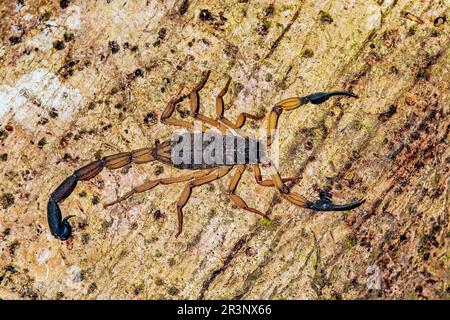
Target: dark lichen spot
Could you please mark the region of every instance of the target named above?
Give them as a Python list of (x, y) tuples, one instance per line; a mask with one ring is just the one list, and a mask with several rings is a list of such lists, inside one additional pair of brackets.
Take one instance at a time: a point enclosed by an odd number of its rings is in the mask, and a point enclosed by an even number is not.
[(153, 213), (154, 219), (157, 220), (158, 220), (164, 217), (164, 214), (158, 209), (159, 210), (155, 210)]
[(131, 165), (129, 165), (125, 167), (120, 170), (120, 173), (123, 174), (128, 174), (129, 170), (131, 169)]
[(31, 172), (31, 171), (27, 169), (21, 172), (22, 178), (25, 181), (30, 181), (34, 179), (35, 173), (36, 172)]
[(422, 79), (428, 81), (430, 78), (430, 73), (426, 70), (419, 70), (416, 74), (416, 78), (418, 79)]
[(251, 257), (255, 256), (256, 254), (255, 248), (254, 250), (252, 247), (248, 247), (245, 251), (246, 256)]
[(113, 219), (110, 220), (112, 221), (103, 220), (101, 224), (102, 229), (105, 230), (109, 229), (113, 224)]
[(139, 285), (134, 289), (134, 293), (135, 295), (139, 295), (144, 290), (144, 286), (145, 285), (141, 284)]
[(116, 109), (123, 110), (121, 109), (125, 108), (125, 106), (123, 102), (119, 102), (113, 107)]
[(388, 120), (391, 117), (397, 112), (397, 106), (395, 105), (390, 105), (387, 111), (380, 114), (379, 113), (378, 119), (383, 122)]
[(436, 29), (433, 29), (431, 32), (431, 37), (439, 37), (440, 35), (440, 30)]
[(167, 29), (165, 28), (161, 28), (158, 32), (158, 39), (163, 40), (165, 39), (167, 33)]
[(173, 286), (172, 286), (168, 288), (168, 293), (173, 296), (177, 295), (179, 293), (179, 289)]
[(257, 28), (257, 33), (262, 36), (263, 36), (267, 35), (272, 24), (271, 21), (265, 20), (263, 21), (258, 23)]
[(109, 41), (109, 44), (108, 44), (110, 51), (111, 49), (112, 54), (115, 54), (120, 51), (120, 47), (118, 43), (115, 41)]
[(189, 111), (181, 106), (182, 105), (178, 105), (176, 108), (176, 110), (182, 119), (184, 119), (190, 116), (190, 111)]
[(59, 40), (53, 42), (53, 48), (57, 50), (63, 50), (65, 47), (65, 43), (63, 41)]
[(267, 17), (273, 14), (274, 10), (274, 6), (275, 5), (271, 4), (269, 6), (264, 9), (262, 14), (263, 14), (264, 17)]
[(155, 279), (155, 285), (158, 286), (162, 286), (164, 283), (162, 279), (158, 277), (158, 278)]
[(205, 9), (202, 9), (200, 12), (199, 16), (200, 20), (205, 21), (212, 21), (214, 19), (212, 15), (209, 10)]
[(87, 196), (87, 192), (85, 191), (81, 191), (79, 194), (79, 196), (83, 198)]
[(95, 102), (92, 101), (88, 103), (90, 104), (87, 105), (87, 109), (89, 110), (93, 110), (94, 109), (96, 105)]
[(14, 240), (8, 247), (9, 254), (11, 255), (15, 255), (16, 250), (20, 247), (20, 242), (18, 240)]
[(95, 194), (92, 198), (92, 204), (95, 205), (96, 205), (100, 202), (100, 198), (96, 195)]
[(144, 123), (148, 125), (151, 125), (156, 123), (157, 121), (157, 115), (153, 112), (148, 112), (144, 118)]
[(154, 174), (157, 176), (162, 174), (164, 171), (164, 167), (162, 166), (156, 166), (155, 171), (154, 169)]
[(6, 140), (9, 135), (9, 134), (6, 130), (0, 129), (0, 142), (2, 142)]
[(88, 244), (91, 238), (90, 234), (88, 233), (83, 233), (81, 239), (82, 244), (84, 245)]
[(97, 289), (97, 284), (94, 282), (90, 284), (88, 288), (87, 293), (90, 294), (94, 293)]
[(415, 141), (416, 140), (420, 137), (420, 133), (418, 131), (414, 131), (410, 136), (411, 140)]
[(144, 73), (142, 70), (143, 69), (136, 69), (134, 72), (134, 76), (137, 77), (143, 77)]
[(60, 0), (60, 7), (63, 9), (67, 8), (70, 4), (70, 0)]
[(73, 33), (69, 33), (65, 32), (63, 37), (65, 42), (69, 42), (74, 40), (75, 36)]
[(51, 16), (51, 13), (50, 12), (46, 12), (41, 16), (40, 16), (39, 20), (40, 22), (44, 22), (49, 20)]
[(314, 53), (312, 49), (307, 48), (303, 50), (302, 56), (305, 58), (310, 58), (314, 56)]
[(244, 88), (244, 87), (241, 83), (237, 82), (236, 82), (234, 86), (233, 94), (236, 95), (238, 95)]
[(11, 45), (15, 45), (21, 42), (21, 41), (20, 37), (15, 36), (11, 36), (10, 38), (9, 36), (9, 40), (11, 44)]
[(321, 10), (319, 13), (319, 18), (321, 22), (321, 23), (326, 24), (331, 24), (333, 21), (333, 19), (330, 14)]
[(4, 236), (9, 236), (11, 233), (11, 228), (7, 227), (9, 228), (4, 229), (4, 231), (2, 232)]
[(37, 124), (40, 125), (44, 125), (48, 123), (49, 121), (47, 118), (44, 117), (40, 118), (40, 119)]
[(444, 16), (439, 16), (441, 17), (437, 17), (434, 21), (434, 26), (438, 27), (442, 25), (446, 22), (446, 17)]
[(58, 292), (57, 292), (56, 296), (56, 300), (60, 300), (64, 298), (64, 293), (60, 291)]
[(3, 209), (6, 209), (10, 207), (14, 204), (15, 200), (15, 198), (13, 194), (9, 193), (4, 193), (0, 198), (0, 202)]
[(42, 149), (42, 148), (48, 143), (46, 138), (44, 137), (40, 139), (38, 143), (38, 148)]
[(49, 113), (49, 116), (52, 118), (57, 118), (59, 114), (58, 113), (53, 107)]
[(96, 160), (98, 160), (102, 158), (103, 156), (103, 151), (101, 149), (97, 150), (94, 154), (95, 161)]
[(189, 0), (183, 0), (183, 1), (180, 6), (178, 11), (180, 16), (184, 15), (187, 11), (189, 7)]
[(416, 33), (416, 28), (414, 27), (410, 27), (412, 28), (409, 28), (407, 32), (407, 36), (411, 37), (412, 36)]
[(8, 154), (6, 153), (4, 153), (0, 155), (0, 161), (5, 162), (8, 160)]
[(175, 265), (176, 264), (176, 260), (174, 258), (170, 258), (168, 261), (169, 266), (171, 266), (171, 267)]

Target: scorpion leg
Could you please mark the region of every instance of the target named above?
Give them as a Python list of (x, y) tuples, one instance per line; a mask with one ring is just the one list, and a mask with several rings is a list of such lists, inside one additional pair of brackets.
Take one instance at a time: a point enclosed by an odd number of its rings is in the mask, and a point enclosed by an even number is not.
[(225, 132), (227, 128), (218, 121), (209, 117), (199, 113), (200, 105), (200, 100), (199, 91), (203, 88), (209, 77), (210, 71), (208, 70), (205, 75), (202, 79), (194, 88), (189, 95), (190, 102), (191, 116), (195, 119), (197, 119), (205, 123), (218, 129), (223, 132)]
[(208, 174), (202, 177), (196, 178), (187, 183), (181, 194), (177, 204), (178, 231), (175, 237), (177, 237), (181, 234), (182, 230), (183, 222), (183, 212), (182, 210), (188, 201), (191, 194), (193, 188), (201, 185), (206, 184), (219, 179), (226, 175), (233, 167), (222, 167), (214, 170)]
[(302, 97), (294, 97), (285, 99), (275, 104), (271, 111), (269, 115), (267, 134), (267, 145), (270, 146), (272, 142), (273, 138), (274, 132), (277, 128), (278, 122), (279, 117), (283, 111), (293, 110), (303, 105), (308, 103), (317, 104), (323, 103), (331, 97), (340, 95), (358, 98), (358, 96), (352, 92), (338, 91), (333, 92), (321, 92), (315, 93)]
[[(256, 183), (262, 186), (268, 187), (272, 187), (276, 185), (272, 179), (262, 180), (262, 177), (260, 168), (258, 164), (252, 164), (252, 168), (255, 176)], [(286, 178), (281, 178), (282, 182), (298, 181), (298, 177), (288, 177)]]
[(247, 204), (240, 196), (235, 193), (237, 186), (243, 173), (245, 169), (245, 165), (243, 164), (244, 165), (239, 165), (236, 172), (233, 176), (229, 182), (227, 190), (227, 192), (232, 201), (240, 208), (250, 212), (254, 213), (263, 217), (269, 220), (271, 219), (265, 214), (254, 208), (248, 206)]
[(72, 216), (68, 216), (63, 219), (58, 203), (67, 198), (74, 190), (78, 182), (91, 179), (101, 172), (104, 167), (111, 169), (117, 169), (127, 165), (132, 162), (137, 164), (144, 163), (154, 160), (154, 159), (151, 153), (152, 148), (144, 148), (134, 151), (121, 153), (105, 157), (99, 160), (93, 162), (77, 170), (60, 184), (50, 196), (47, 208), (47, 217), (50, 230), (52, 235), (63, 241), (69, 239), (72, 235), (72, 229), (68, 221)]
[[(175, 109), (176, 104), (177, 104), (185, 99), (187, 97), (184, 95), (179, 95), (178, 97), (174, 98), (169, 101), (160, 118), (161, 123), (169, 125), (172, 125), (181, 127), (193, 130), (194, 128), (194, 124), (190, 122), (184, 120), (176, 119), (171, 118)], [(201, 131), (206, 131), (209, 127), (203, 126)]]
[(236, 122), (234, 123), (226, 118), (224, 115), (224, 104), (223, 97), (227, 92), (231, 81), (231, 77), (229, 77), (225, 86), (219, 94), (216, 99), (216, 120), (222, 122), (227, 126), (233, 129), (240, 129), (245, 123), (247, 118), (255, 120), (262, 120), (265, 116), (256, 116), (245, 112), (238, 115)]
[(285, 185), (279, 175), (278, 171), (274, 170), (272, 175), (275, 185), (278, 189), (283, 197), (290, 202), (298, 206), (314, 210), (315, 211), (341, 211), (350, 210), (359, 207), (366, 200), (362, 199), (350, 203), (341, 205), (332, 203), (330, 198), (326, 196), (321, 196), (321, 199), (314, 202), (309, 201), (304, 197), (296, 193), (290, 191), (289, 187)]
[(141, 193), (149, 190), (159, 185), (166, 185), (188, 181), (194, 178), (200, 177), (206, 175), (212, 171), (210, 170), (202, 170), (185, 175), (169, 178), (163, 178), (149, 181), (138, 186), (132, 189), (126, 193), (121, 197), (109, 203), (104, 204), (104, 208), (111, 206), (127, 199), (133, 195), (137, 193)]

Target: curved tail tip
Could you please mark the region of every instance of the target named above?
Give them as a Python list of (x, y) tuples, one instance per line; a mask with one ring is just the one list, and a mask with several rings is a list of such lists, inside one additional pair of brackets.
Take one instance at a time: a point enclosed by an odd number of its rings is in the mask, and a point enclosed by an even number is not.
[(354, 209), (358, 207), (364, 203), (366, 199), (363, 199), (357, 200), (347, 204), (334, 204), (328, 199), (320, 199), (313, 203), (312, 202), (307, 204), (306, 207), (313, 210), (318, 211), (345, 211)]
[(360, 97), (356, 94), (352, 92), (347, 92), (348, 94), (347, 95), (354, 98), (358, 98)]

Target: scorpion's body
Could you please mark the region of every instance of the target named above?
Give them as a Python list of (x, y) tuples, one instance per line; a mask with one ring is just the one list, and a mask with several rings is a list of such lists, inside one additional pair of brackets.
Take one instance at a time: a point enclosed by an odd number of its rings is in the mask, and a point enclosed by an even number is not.
[[(227, 134), (223, 135), (221, 132), (205, 132), (188, 132), (174, 137), (178, 139), (172, 139), (156, 145), (153, 151), (152, 155), (156, 160), (173, 167), (180, 169), (195, 170), (216, 168), (219, 166), (231, 166), (247, 164), (261, 164), (266, 158), (264, 143), (260, 140), (250, 137), (244, 137), (240, 135)], [(212, 146), (216, 142), (220, 148), (217, 148), (214, 161), (207, 161), (201, 152)], [(187, 141), (189, 153), (186, 161), (178, 163), (174, 160), (182, 157), (183, 153), (179, 151), (181, 145)]]
[[(230, 198), (239, 208), (268, 218), (265, 214), (247, 204), (236, 192), (237, 186), (243, 172), (248, 165), (252, 167), (256, 181), (260, 186), (275, 187), (285, 199), (295, 205), (317, 211), (349, 210), (358, 207), (364, 201), (357, 201), (343, 205), (335, 205), (327, 195), (313, 202), (292, 191), (284, 182), (298, 180), (294, 178), (282, 178), (267, 155), (266, 148), (272, 146), (273, 132), (277, 129), (278, 118), (283, 111), (293, 110), (306, 103), (320, 104), (332, 96), (341, 95), (356, 97), (352, 92), (315, 93), (304, 97), (289, 98), (276, 103), (269, 115), (266, 142), (238, 133), (239, 129), (245, 124), (246, 119), (260, 120), (263, 118), (242, 112), (234, 123), (224, 116), (223, 96), (227, 93), (231, 78), (216, 99), (216, 119), (199, 114), (199, 93), (209, 77), (209, 70), (201, 81), (188, 95), (181, 95), (169, 101), (161, 116), (161, 122), (191, 130), (175, 136), (170, 140), (160, 143), (156, 143), (154, 147), (140, 149), (108, 156), (93, 162), (77, 170), (62, 182), (50, 196), (47, 212), (49, 226), (52, 234), (60, 240), (68, 240), (72, 235), (72, 229), (68, 221), (71, 216), (67, 216), (63, 219), (58, 203), (62, 201), (72, 193), (78, 182), (91, 179), (100, 173), (103, 168), (117, 169), (133, 163), (137, 164), (158, 161), (178, 169), (186, 170), (184, 174), (176, 177), (155, 179), (135, 187), (118, 199), (104, 206), (109, 206), (124, 200), (136, 193), (147, 191), (159, 185), (187, 182), (177, 203), (178, 227), (177, 236), (182, 232), (183, 210), (194, 188), (221, 178), (235, 168), (235, 172), (229, 182), (227, 192)], [(189, 96), (192, 117), (202, 123), (199, 130), (192, 132), (195, 123), (171, 118), (176, 105)], [(211, 158), (198, 156), (196, 150), (200, 152), (214, 145), (215, 147)], [(268, 167), (272, 179), (263, 180), (259, 165)]]

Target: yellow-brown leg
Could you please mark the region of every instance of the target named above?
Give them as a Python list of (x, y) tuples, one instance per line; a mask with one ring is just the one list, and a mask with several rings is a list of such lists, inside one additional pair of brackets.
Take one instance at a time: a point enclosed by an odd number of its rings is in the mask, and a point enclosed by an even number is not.
[(236, 171), (235, 173), (229, 182), (227, 190), (227, 192), (232, 201), (240, 208), (247, 211), (254, 213), (263, 217), (269, 220), (268, 216), (256, 209), (248, 206), (246, 202), (238, 195), (235, 192), (238, 184), (243, 173), (245, 169), (245, 165), (244, 164), (238, 166)]
[(183, 221), (183, 212), (182, 210), (188, 201), (191, 194), (193, 188), (205, 184), (209, 183), (215, 180), (219, 179), (227, 174), (233, 167), (222, 167), (217, 169), (204, 176), (196, 178), (187, 183), (185, 187), (180, 196), (179, 200), (177, 204), (178, 229), (176, 236), (177, 238), (182, 231)]
[[(167, 124), (168, 125), (172, 125), (189, 129), (193, 130), (194, 128), (194, 124), (188, 121), (177, 119), (175, 119), (171, 118), (175, 109), (176, 104), (184, 100), (187, 97), (184, 95), (179, 95), (179, 96), (170, 100), (167, 105), (160, 117), (161, 123)], [(205, 131), (209, 128), (205, 126), (202, 126), (202, 131)]]
[(309, 201), (304, 197), (299, 194), (290, 191), (289, 187), (284, 183), (277, 170), (273, 167), (272, 166), (272, 171), (271, 176), (272, 174), (272, 180), (275, 186), (280, 192), (282, 197), (284, 198), (295, 205), (302, 207), (307, 207), (307, 204), (309, 204)]
[(247, 118), (255, 120), (260, 120), (264, 118), (264, 116), (257, 116), (250, 114), (244, 112), (244, 113), (239, 114), (235, 123), (227, 119), (224, 115), (224, 104), (223, 97), (227, 92), (231, 81), (231, 77), (229, 77), (225, 86), (219, 94), (216, 99), (216, 120), (223, 123), (227, 126), (233, 129), (238, 129), (242, 127), (245, 123)]
[[(267, 187), (271, 187), (275, 186), (274, 182), (272, 179), (262, 180), (262, 177), (260, 168), (258, 164), (252, 164), (252, 167), (257, 184)], [(284, 182), (295, 181), (299, 179), (296, 177), (290, 177), (286, 178), (282, 178), (282, 182)]]
[(166, 185), (183, 182), (206, 175), (213, 170), (203, 170), (201, 171), (193, 172), (189, 174), (176, 177), (156, 179), (157, 180), (152, 180), (135, 187), (126, 193), (121, 197), (111, 202), (103, 205), (105, 208), (112, 205), (116, 204), (127, 199), (133, 195), (137, 193), (141, 193), (149, 190), (159, 185)]
[(205, 74), (201, 81), (195, 86), (189, 95), (190, 102), (191, 116), (195, 119), (197, 119), (216, 128), (217, 128), (223, 132), (227, 129), (220, 123), (216, 120), (204, 115), (199, 113), (200, 107), (200, 100), (199, 91), (203, 88), (209, 77), (210, 71), (208, 70)]

